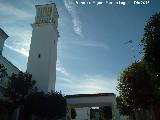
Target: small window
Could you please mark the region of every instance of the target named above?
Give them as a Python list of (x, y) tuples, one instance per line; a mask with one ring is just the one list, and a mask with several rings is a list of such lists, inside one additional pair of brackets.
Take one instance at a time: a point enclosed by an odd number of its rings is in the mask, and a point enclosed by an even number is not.
[(54, 39), (54, 43), (55, 45), (55, 41)]
[(38, 54), (38, 58), (41, 58), (41, 54)]

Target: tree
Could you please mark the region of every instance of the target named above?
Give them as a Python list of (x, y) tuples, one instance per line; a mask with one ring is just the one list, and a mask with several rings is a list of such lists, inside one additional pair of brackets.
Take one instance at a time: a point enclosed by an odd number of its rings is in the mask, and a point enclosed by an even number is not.
[(13, 111), (14, 106), (11, 102), (6, 100), (0, 99), (0, 120), (9, 120), (11, 115)]
[(143, 49), (144, 51), (144, 60), (146, 61), (148, 69), (151, 73), (152, 75), (152, 79), (155, 80), (155, 84), (157, 88), (158, 92), (160, 87), (160, 51), (159, 53), (160, 49), (160, 12), (158, 13), (157, 13), (150, 17), (150, 18), (147, 23), (147, 24), (144, 29), (144, 34), (143, 38), (141, 42), (144, 47)]
[(65, 117), (66, 113), (66, 111), (67, 105), (66, 100), (62, 94), (58, 92), (53, 93), (53, 92), (46, 94), (42, 92), (36, 92), (36, 93), (29, 95), (26, 100), (24, 106), (24, 118), (28, 119), (27, 116), (34, 115), (41, 118), (45, 118), (49, 120), (49, 119), (53, 119), (55, 120), (59, 118)]
[(116, 99), (116, 100), (118, 107), (118, 108), (120, 112), (120, 114), (129, 116), (129, 115), (133, 114), (133, 107), (125, 104), (123, 101), (122, 97), (118, 96)]
[(76, 110), (72, 108), (71, 111), (71, 118), (74, 119), (76, 118), (77, 114), (76, 115)]
[(26, 98), (27, 96), (36, 90), (36, 87), (34, 87), (35, 83), (36, 83), (35, 80), (30, 79), (32, 78), (32, 75), (28, 73), (19, 72), (18, 74), (14, 74), (14, 72), (11, 76), (10, 78), (9, 76), (8, 86), (6, 92), (6, 96), (8, 96), (9, 97), (11, 101), (19, 101)]
[(4, 68), (6, 67), (2, 64), (0, 64), (0, 79), (4, 78), (4, 77), (8, 76), (7, 71), (6, 72), (7, 68)]
[[(5, 79), (4, 80), (2, 79), (8, 76), (7, 72), (7, 68), (4, 68), (6, 67), (2, 64), (0, 64), (0, 82), (2, 83), (0, 83), (3, 87), (4, 85), (4, 81)], [(2, 92), (2, 91), (1, 90), (1, 92)]]
[[(8, 105), (10, 104), (1, 98), (0, 99), (0, 120), (7, 120), (10, 112), (11, 106)], [(0, 64), (0, 79), (2, 83), (2, 79), (6, 77), (7, 75), (8, 77), (7, 70), (6, 72), (7, 68), (4, 68), (6, 67), (2, 64)], [(0, 92), (2, 92), (1, 90)]]
[[(123, 71), (119, 79), (117, 88), (119, 92), (118, 102), (117, 102), (120, 107), (121, 110), (123, 114), (127, 114), (133, 111), (139, 110), (142, 109), (149, 109), (153, 102), (154, 98), (154, 93), (155, 93), (153, 84), (151, 80), (150, 75), (147, 70), (144, 61), (137, 61)], [(125, 109), (126, 105), (128, 109), (129, 107), (129, 111), (126, 111)]]
[(27, 97), (30, 94), (36, 90), (36, 87), (34, 87), (35, 83), (35, 81), (30, 78), (32, 78), (31, 74), (20, 72), (17, 74), (15, 74), (13, 73), (10, 78), (9, 76), (8, 84), (7, 88), (5, 92), (5, 96), (8, 98), (5, 102), (9, 103), (11, 110), (10, 108), (10, 113), (13, 113), (17, 108), (21, 108), (24, 104), (24, 102)]
[[(144, 34), (143, 38), (141, 42), (141, 45), (143, 45), (144, 55), (144, 61), (146, 61), (148, 70), (150, 72), (151, 78), (154, 84), (156, 93), (154, 98), (154, 107), (157, 109), (160, 105), (160, 51), (159, 53), (160, 49), (160, 12), (159, 12), (150, 17), (150, 18), (147, 23), (147, 24), (144, 29)], [(159, 111), (154, 113), (158, 114), (155, 116), (158, 116), (157, 119), (160, 119), (159, 110), (158, 110)]]

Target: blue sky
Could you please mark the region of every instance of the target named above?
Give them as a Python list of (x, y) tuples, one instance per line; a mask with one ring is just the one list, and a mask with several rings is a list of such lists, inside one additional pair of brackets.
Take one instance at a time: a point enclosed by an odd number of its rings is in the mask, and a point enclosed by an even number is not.
[[(78, 4), (77, 5), (75, 0), (51, 0), (57, 4), (59, 15), (59, 24), (58, 28), (60, 35), (58, 42), (58, 49), (57, 72), (56, 89), (57, 91), (61, 90), (65, 94), (93, 93), (108, 92), (113, 92), (117, 94), (116, 88), (117, 82), (121, 72), (129, 65), (134, 61), (139, 59), (143, 56), (138, 53), (141, 49), (138, 45), (143, 36), (144, 30), (143, 30), (146, 23), (150, 16), (156, 12), (160, 11), (160, 1), (156, 0), (150, 0), (149, 4), (145, 5), (134, 5), (132, 0), (129, 1), (125, 6), (113, 4), (117, 1), (115, 0), (109, 0), (113, 2), (112, 6), (108, 4), (97, 5), (93, 4), (89, 5), (81, 5), (80, 2), (87, 1), (94, 2), (92, 1), (98, 2), (98, 0), (77, 0)], [(22, 71), (26, 71), (27, 60), (31, 38), (32, 29), (30, 25), (34, 22), (35, 12), (35, 5), (40, 4), (45, 4), (51, 2), (48, 0), (24, 0), (26, 1), (18, 0), (0, 0), (0, 26), (10, 37), (6, 40), (4, 49), (2, 54), (8, 59)], [(130, 40), (134, 42), (131, 44), (126, 42)], [(99, 0), (100, 1), (107, 2), (104, 0)]]

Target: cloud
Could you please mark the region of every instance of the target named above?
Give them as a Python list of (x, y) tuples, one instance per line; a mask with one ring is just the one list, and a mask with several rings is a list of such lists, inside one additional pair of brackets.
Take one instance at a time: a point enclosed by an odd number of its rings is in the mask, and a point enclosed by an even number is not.
[(10, 4), (6, 3), (0, 3), (0, 10), (1, 14), (6, 15), (12, 17), (14, 16), (16, 20), (17, 19), (21, 19), (32, 18), (33, 15), (28, 13), (28, 12), (25, 11), (17, 8)]
[(56, 66), (57, 73), (56, 90), (65, 90), (64, 93), (67, 91), (69, 91), (70, 92), (66, 94), (84, 94), (101, 93), (113, 93), (117, 94), (116, 87), (117, 83), (117, 79), (114, 77), (109, 77), (104, 75), (98, 74), (90, 74), (76, 75), (66, 70), (64, 66), (61, 63), (59, 59), (57, 62), (57, 68)]
[[(2, 3), (1, 1), (0, 6), (0, 14), (1, 18), (0, 23), (2, 27), (10, 37), (6, 40), (5, 45), (5, 47), (24, 55), (28, 57), (29, 48), (31, 36), (31, 32), (32, 30), (30, 26), (29, 27), (29, 23), (32, 23), (34, 18), (33, 12), (29, 10), (25, 11), (23, 8), (23, 10), (13, 5), (6, 3)], [(108, 78), (107, 76), (99, 75), (74, 75), (66, 70), (64, 66), (62, 65), (60, 61), (57, 62), (56, 70), (58, 74), (57, 77), (57, 83), (58, 83), (56, 87), (61, 88), (61, 89), (65, 88), (69, 90), (73, 93), (89, 93), (108, 92), (113, 92), (115, 89), (115, 83), (116, 83), (114, 78)], [(67, 9), (72, 18), (73, 28), (76, 34), (82, 36), (81, 22), (80, 21), (76, 11), (76, 7), (73, 1), (74, 0), (64, 0), (65, 6)], [(73, 43), (81, 46), (96, 47), (106, 48), (108, 47), (104, 44), (99, 42), (89, 41), (81, 42)]]
[(82, 40), (76, 40), (78, 41), (75, 40), (67, 43), (77, 45), (83, 47), (87, 47), (100, 48), (107, 50), (109, 49), (109, 46), (105, 43), (100, 41), (92, 40), (84, 40), (86, 41)]
[(60, 77), (59, 74), (57, 78), (56, 89), (62, 89), (62, 88), (71, 92), (68, 94), (84, 94), (101, 93), (112, 93), (110, 92), (117, 94), (116, 87), (117, 83), (116, 78), (109, 78), (109, 77), (98, 74), (93, 74), (95, 75), (89, 74), (91, 75), (86, 74), (81, 76), (76, 76), (70, 73), (68, 73), (65, 69), (65, 72), (67, 72), (67, 77), (66, 74), (62, 74), (64, 73), (63, 71)]
[(6, 47), (10, 49), (26, 56), (27, 57), (29, 56), (29, 52), (31, 39), (31, 30), (27, 30), (29, 29), (26, 27), (22, 27), (17, 25), (17, 27), (11, 26), (13, 27), (8, 27), (7, 25), (6, 29), (7, 27), (7, 33), (10, 37), (6, 40), (5, 44), (5, 48)]
[(64, 0), (65, 7), (66, 7), (68, 11), (72, 18), (73, 28), (76, 34), (80, 35), (81, 36), (82, 36), (81, 23), (77, 14), (76, 9), (75, 2), (74, 4), (73, 0)]
[[(110, 78), (106, 76), (100, 75), (83, 75), (83, 77), (79, 79), (82, 79), (78, 81), (80, 81), (80, 84), (79, 82), (77, 83), (73, 83), (76, 85), (73, 85), (77, 87), (75, 88), (74, 88), (78, 94), (83, 93), (102, 93), (107, 92), (105, 93), (111, 92), (115, 93), (116, 92), (115, 88), (116, 86), (116, 82), (115, 78)], [(72, 88), (74, 87), (69, 86)]]
[(69, 74), (66, 70), (62, 65), (59, 60), (57, 60), (56, 69), (56, 71), (62, 74), (63, 76), (68, 77), (69, 77)]
[(25, 55), (27, 58), (29, 55), (28, 50), (24, 49), (25, 48), (14, 47), (11, 45), (12, 46), (5, 44), (5, 47), (9, 48), (9, 49), (21, 54)]
[(8, 3), (5, 3), (1, 2), (0, 5), (0, 15), (2, 19), (1, 19), (0, 23), (2, 28), (4, 28), (5, 32), (10, 36), (6, 41), (4, 46), (12, 50), (24, 55), (28, 57), (29, 53), (31, 34), (31, 28), (29, 24), (31, 20), (32, 22), (34, 18), (34, 15), (27, 10), (27, 11), (20, 9), (15, 6)]

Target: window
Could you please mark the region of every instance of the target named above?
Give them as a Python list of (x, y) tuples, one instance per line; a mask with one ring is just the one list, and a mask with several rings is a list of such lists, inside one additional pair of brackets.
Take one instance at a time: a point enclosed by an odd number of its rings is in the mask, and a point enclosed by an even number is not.
[(42, 57), (41, 56), (41, 54), (38, 54), (38, 58)]

